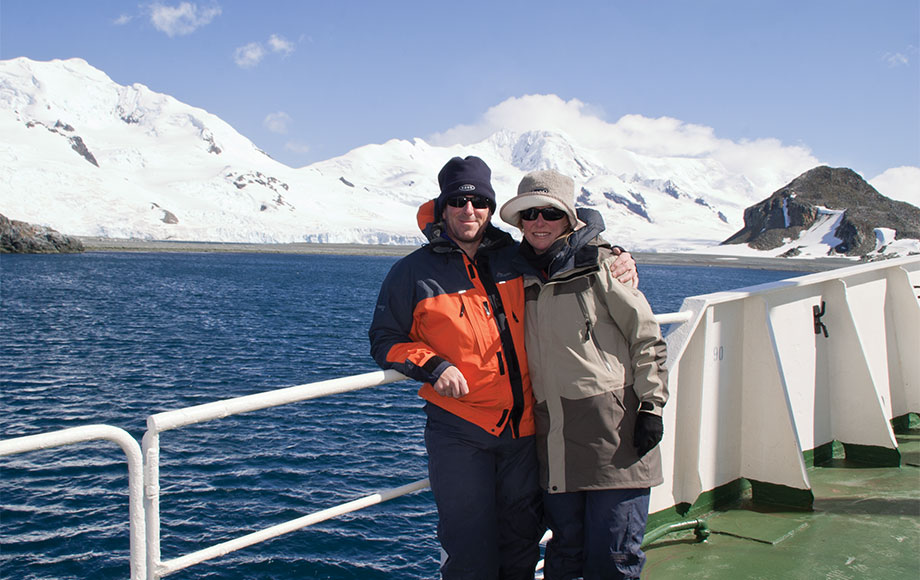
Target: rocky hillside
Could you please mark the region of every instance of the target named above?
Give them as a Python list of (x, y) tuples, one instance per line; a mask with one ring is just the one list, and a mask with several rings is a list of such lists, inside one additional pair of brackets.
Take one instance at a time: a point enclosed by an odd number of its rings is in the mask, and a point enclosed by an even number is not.
[(744, 210), (744, 227), (721, 244), (747, 244), (756, 250), (772, 250), (789, 243), (813, 226), (826, 210), (844, 212), (834, 233), (839, 242), (834, 247), (833, 252), (850, 256), (864, 256), (876, 250), (876, 229), (885, 228), (896, 231), (895, 239), (920, 239), (920, 208), (904, 202), (892, 200), (882, 195), (851, 169), (820, 166), (804, 173), (763, 201)]
[(47, 227), (34, 225), (20, 221), (9, 219), (0, 213), (0, 253), (78, 253), (84, 251), (84, 246), (79, 239), (64, 235), (53, 229)]

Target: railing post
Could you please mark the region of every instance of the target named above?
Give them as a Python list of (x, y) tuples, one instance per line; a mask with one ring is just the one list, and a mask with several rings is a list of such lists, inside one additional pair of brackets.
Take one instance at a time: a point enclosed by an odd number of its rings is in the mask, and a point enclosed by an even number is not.
[(158, 567), (161, 560), (160, 538), (159, 483), (159, 433), (149, 427), (142, 440), (142, 447), (144, 462), (144, 493), (143, 497), (146, 533), (146, 545), (145, 553), (147, 573), (147, 580), (159, 580)]

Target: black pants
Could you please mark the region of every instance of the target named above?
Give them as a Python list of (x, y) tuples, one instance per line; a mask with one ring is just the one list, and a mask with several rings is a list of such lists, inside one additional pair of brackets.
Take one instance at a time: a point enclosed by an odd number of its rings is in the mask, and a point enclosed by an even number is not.
[(611, 580), (638, 579), (645, 561), (645, 556), (641, 548), (648, 516), (650, 492), (649, 488), (596, 490), (544, 495), (546, 519), (554, 535), (547, 545), (544, 572), (546, 580), (568, 580), (579, 578), (586, 580)]
[(545, 529), (542, 520), (542, 493), (537, 484), (537, 461), (533, 436), (513, 439), (508, 428), (498, 437), (429, 403), (425, 437), (429, 460), (429, 479), (439, 513), (438, 536), (442, 548), (441, 573), (444, 580), (533, 580), (535, 566), (539, 559), (539, 541)]

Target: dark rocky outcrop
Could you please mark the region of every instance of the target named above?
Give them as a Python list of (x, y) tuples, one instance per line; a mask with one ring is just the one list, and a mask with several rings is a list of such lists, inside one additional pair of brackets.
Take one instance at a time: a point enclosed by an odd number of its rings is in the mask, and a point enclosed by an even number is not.
[(99, 168), (99, 165), (96, 159), (80, 136), (74, 135), (69, 137), (64, 133), (71, 133), (75, 130), (73, 126), (58, 119), (53, 126), (49, 127), (45, 124), (39, 121), (30, 121), (26, 121), (26, 127), (31, 128), (38, 126), (44, 127), (49, 131), (67, 137), (72, 149), (87, 161)]
[(875, 228), (889, 228), (896, 231), (896, 239), (920, 239), (920, 208), (905, 202), (892, 200), (882, 195), (851, 169), (819, 166), (801, 175), (763, 201), (746, 209), (744, 213), (745, 227), (721, 244), (747, 244), (756, 250), (771, 250), (781, 246), (812, 226), (818, 218), (820, 207), (846, 212), (834, 234), (842, 241), (831, 251), (850, 256), (864, 256), (876, 250)]
[(53, 229), (43, 226), (39, 226), (16, 220), (10, 220), (0, 213), (0, 253), (77, 253), (85, 251), (83, 244), (79, 239), (62, 234)]
[(99, 165), (93, 154), (89, 150), (80, 136), (74, 136), (70, 138), (71, 148), (85, 159), (97, 167), (99, 167)]

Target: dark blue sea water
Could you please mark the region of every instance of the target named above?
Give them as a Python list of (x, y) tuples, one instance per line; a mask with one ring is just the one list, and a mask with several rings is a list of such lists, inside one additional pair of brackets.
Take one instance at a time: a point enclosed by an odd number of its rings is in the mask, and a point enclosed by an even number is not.
[[(225, 398), (377, 370), (369, 356), (366, 331), (380, 282), (396, 258), (321, 255), (88, 253), (76, 255), (3, 255), (0, 259), (0, 439), (98, 423), (120, 426), (140, 441), (148, 415)], [(169, 559), (386, 488), (396, 487), (426, 477), (423, 418), (415, 384), (403, 382), (247, 414), (163, 433), (161, 444), (162, 558)], [(0, 578), (104, 579), (129, 577), (127, 475), (123, 452), (110, 442), (96, 442), (0, 458)], [(171, 575), (187, 579), (412, 579), (437, 577), (436, 515), (430, 491), (423, 491), (299, 531)], [(677, 311), (684, 297), (768, 282), (801, 274), (792, 272), (650, 265), (641, 267), (641, 285), (656, 313)]]

